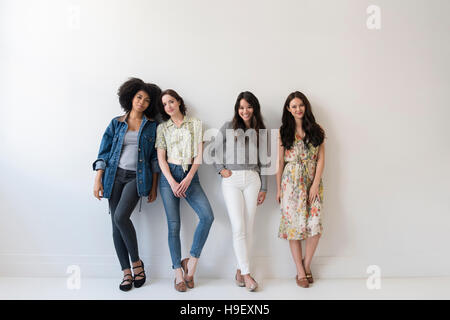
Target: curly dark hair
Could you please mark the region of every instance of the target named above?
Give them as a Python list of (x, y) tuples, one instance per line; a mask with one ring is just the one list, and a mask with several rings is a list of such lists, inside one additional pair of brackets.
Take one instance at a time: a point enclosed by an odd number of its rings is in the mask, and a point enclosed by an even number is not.
[(184, 115), (186, 115), (186, 107), (182, 98), (175, 90), (171, 89), (167, 89), (162, 92), (159, 97), (158, 101), (159, 109), (161, 116), (164, 121), (170, 120), (170, 116), (165, 112), (164, 107), (162, 101), (162, 97), (165, 95), (169, 95), (177, 100), (180, 104), (179, 108), (180, 112)]
[(122, 107), (125, 112), (130, 112), (132, 109), (132, 101), (138, 91), (142, 91), (146, 92), (149, 96), (150, 100), (150, 106), (143, 112), (148, 118), (154, 119), (158, 112), (158, 100), (161, 90), (156, 84), (150, 83), (146, 83), (142, 80), (138, 78), (131, 78), (121, 85), (117, 93), (119, 97), (119, 101)]
[(305, 112), (303, 117), (302, 126), (305, 136), (304, 141), (306, 147), (310, 142), (315, 148), (324, 141), (325, 135), (324, 131), (319, 124), (316, 123), (315, 118), (312, 112), (311, 106), (309, 101), (305, 95), (298, 91), (296, 91), (289, 94), (284, 105), (282, 117), (282, 124), (280, 128), (280, 136), (283, 147), (290, 150), (295, 139), (296, 124), (295, 120), (291, 113), (287, 109), (291, 101), (296, 98), (300, 98), (305, 107)]

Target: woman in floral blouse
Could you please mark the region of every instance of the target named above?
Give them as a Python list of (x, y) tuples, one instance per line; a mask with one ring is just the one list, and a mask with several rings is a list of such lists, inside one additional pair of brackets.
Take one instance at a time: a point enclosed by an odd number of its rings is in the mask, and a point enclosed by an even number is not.
[[(324, 142), (325, 134), (323, 130), (316, 122), (309, 102), (305, 95), (297, 91), (291, 93), (287, 98), (283, 109), (282, 122), (279, 133), (279, 148), (278, 153), (279, 169), (277, 173), (277, 200), (280, 204), (281, 210), (281, 218), (278, 237), (289, 240), (291, 252), (297, 269), (296, 281), (298, 285), (305, 288), (309, 286), (313, 281), (310, 265), (320, 237), (322, 233), (321, 210), (323, 199), (323, 192), (322, 175), (324, 167)], [(305, 257), (303, 260), (300, 240), (306, 240)]]
[[(158, 126), (156, 144), (159, 165), (163, 174), (160, 177), (160, 191), (166, 214), (168, 226), (168, 236), (169, 246), (172, 262), (172, 267), (175, 271), (175, 278), (174, 285), (176, 290), (182, 292), (186, 291), (186, 287), (194, 288), (194, 275), (200, 254), (208, 236), (214, 217), (210, 204), (200, 184), (197, 170), (202, 161), (202, 124), (200, 120), (186, 115), (186, 110), (183, 100), (174, 90), (169, 89), (162, 92), (160, 110), (162, 117), (165, 121)], [(180, 198), (185, 198), (199, 217), (199, 222), (195, 231), (189, 258), (181, 259), (180, 226)]]

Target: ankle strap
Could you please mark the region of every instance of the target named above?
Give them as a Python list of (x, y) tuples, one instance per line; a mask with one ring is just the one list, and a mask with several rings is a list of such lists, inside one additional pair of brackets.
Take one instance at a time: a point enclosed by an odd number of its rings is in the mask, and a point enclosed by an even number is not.
[(142, 261), (140, 266), (133, 267), (132, 269), (143, 268), (144, 268), (143, 263), (142, 265)]

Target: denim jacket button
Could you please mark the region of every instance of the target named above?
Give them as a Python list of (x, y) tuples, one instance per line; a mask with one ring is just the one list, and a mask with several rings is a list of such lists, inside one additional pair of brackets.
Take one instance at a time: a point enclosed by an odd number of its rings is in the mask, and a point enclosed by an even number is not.
[(142, 171), (143, 170), (139, 170), (140, 174)]

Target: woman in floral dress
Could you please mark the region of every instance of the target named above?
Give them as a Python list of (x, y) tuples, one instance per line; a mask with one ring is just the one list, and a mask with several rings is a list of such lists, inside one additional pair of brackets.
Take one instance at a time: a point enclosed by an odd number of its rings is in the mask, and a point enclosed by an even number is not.
[[(325, 135), (323, 130), (316, 122), (309, 102), (305, 95), (297, 91), (292, 93), (287, 97), (284, 107), (282, 119), (282, 125), (279, 132), (279, 144), (278, 157), (279, 165), (277, 175), (277, 200), (280, 204), (281, 210), (281, 218), (278, 237), (289, 240), (291, 252), (297, 269), (296, 282), (301, 287), (308, 287), (313, 281), (310, 265), (320, 237), (322, 233), (321, 212), (323, 197), (322, 175), (324, 167), (324, 141)], [(301, 239), (306, 241), (305, 256), (302, 260)]]

